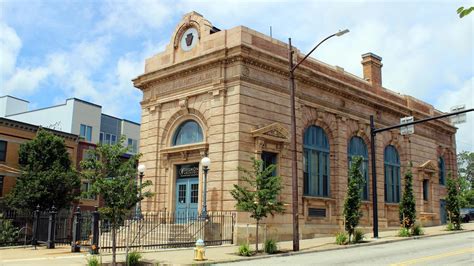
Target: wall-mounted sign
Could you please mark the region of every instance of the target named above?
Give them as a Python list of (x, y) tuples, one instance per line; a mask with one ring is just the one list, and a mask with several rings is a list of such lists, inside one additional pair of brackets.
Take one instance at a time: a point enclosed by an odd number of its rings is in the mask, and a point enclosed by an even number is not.
[(187, 51), (191, 50), (197, 43), (199, 38), (198, 32), (196, 28), (190, 28), (186, 30), (181, 37), (180, 45), (182, 50)]
[(177, 168), (177, 172), (178, 178), (179, 178), (198, 177), (199, 173), (199, 165), (197, 164), (189, 164), (185, 165), (178, 165)]

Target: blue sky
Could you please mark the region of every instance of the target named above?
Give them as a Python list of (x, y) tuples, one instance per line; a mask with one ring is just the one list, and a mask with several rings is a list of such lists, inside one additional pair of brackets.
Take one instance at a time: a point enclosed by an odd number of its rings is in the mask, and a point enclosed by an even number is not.
[[(30, 108), (38, 108), (63, 103), (66, 98), (76, 97), (102, 105), (105, 113), (139, 122), (141, 92), (133, 87), (131, 80), (143, 72), (145, 59), (163, 50), (182, 15), (193, 10), (202, 14), (215, 26), (222, 29), (243, 25), (266, 34), (272, 25), (273, 37), (285, 41), (291, 36), (294, 45), (303, 52), (310, 50), (316, 42), (340, 29), (349, 28), (351, 32), (343, 37), (331, 40), (319, 48), (313, 57), (332, 65), (337, 65), (358, 76), (362, 76), (361, 54), (368, 52), (376, 53), (383, 58), (383, 86), (392, 90), (419, 98), (444, 111), (457, 104), (465, 104), (470, 108), (474, 107), (473, 83), (474, 55), (473, 14), (462, 19), (457, 18), (456, 9), (460, 6), (472, 6), (474, 1), (337, 1), (130, 1), (122, 0), (118, 1), (0, 0), (0, 95), (8, 94), (28, 100), (31, 104)], [(474, 150), (474, 114), (468, 114), (468, 124), (460, 125), (457, 136), (458, 150)]]

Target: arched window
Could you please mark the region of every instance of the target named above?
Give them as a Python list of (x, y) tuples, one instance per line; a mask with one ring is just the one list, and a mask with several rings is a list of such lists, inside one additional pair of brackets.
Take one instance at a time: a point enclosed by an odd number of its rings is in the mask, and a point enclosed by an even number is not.
[(202, 130), (200, 126), (196, 121), (192, 120), (188, 120), (184, 122), (183, 122), (177, 129), (174, 134), (172, 144), (173, 146), (182, 145), (201, 142), (203, 141), (203, 135)]
[(361, 169), (365, 182), (362, 193), (362, 200), (368, 200), (369, 189), (368, 178), (368, 154), (367, 147), (363, 139), (359, 137), (355, 136), (353, 137), (352, 137), (349, 143), (348, 150), (348, 155), (349, 169), (350, 169), (352, 157), (355, 156), (359, 156), (363, 157), (363, 161), (361, 167), (363, 169)]
[(400, 161), (398, 153), (395, 147), (390, 145), (385, 148), (384, 155), (384, 166), (385, 182), (384, 186), (385, 192), (385, 201), (387, 202), (398, 203), (400, 200)]
[(329, 152), (329, 144), (327, 136), (322, 128), (315, 126), (311, 126), (304, 132), (304, 155), (303, 159), (304, 177), (304, 195), (328, 197), (330, 193), (329, 187), (330, 183)]
[(444, 157), (440, 156), (438, 159), (439, 175), (439, 184), (441, 185), (445, 185), (445, 168), (445, 164)]

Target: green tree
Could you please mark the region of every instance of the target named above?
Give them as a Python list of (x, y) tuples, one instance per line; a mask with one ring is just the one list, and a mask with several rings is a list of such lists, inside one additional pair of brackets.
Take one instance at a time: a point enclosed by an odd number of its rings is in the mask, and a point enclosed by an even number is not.
[(464, 18), (463, 17), (468, 15), (474, 10), (474, 6), (473, 8), (472, 6), (468, 8), (460, 7), (457, 9), (457, 13), (458, 13), (460, 18)]
[(446, 190), (447, 188), (446, 207), (447, 211), (450, 222), (453, 226), (455, 230), (460, 230), (461, 228), (460, 202), (459, 187), (459, 182), (455, 179), (451, 177), (451, 172), (448, 174)]
[(405, 174), (404, 187), (402, 199), (399, 205), (399, 217), (402, 227), (408, 230), (414, 226), (416, 219), (416, 204), (413, 189), (413, 175), (411, 169), (412, 167), (411, 162)]
[(349, 242), (351, 242), (354, 234), (355, 229), (359, 223), (360, 218), (362, 217), (362, 213), (360, 209), (362, 199), (361, 198), (363, 187), (365, 182), (360, 169), (362, 164), (363, 158), (359, 156), (354, 156), (352, 160), (351, 166), (349, 174), (349, 180), (347, 193), (344, 204), (344, 211), (343, 211), (345, 222), (345, 229), (349, 236)]
[(40, 129), (35, 138), (20, 145), (19, 154), (19, 161), (21, 173), (12, 192), (7, 197), (7, 205), (13, 208), (33, 211), (38, 204), (42, 210), (49, 208), (53, 205), (59, 209), (67, 207), (79, 194), (80, 179), (77, 173), (73, 168), (63, 139), (45, 130)]
[(237, 201), (236, 206), (237, 210), (242, 211), (249, 212), (251, 217), (256, 221), (256, 252), (258, 252), (258, 229), (260, 220), (268, 216), (268, 214), (274, 215), (274, 213), (282, 213), (284, 210), (283, 202), (278, 199), (282, 189), (281, 178), (278, 176), (272, 174), (276, 167), (276, 165), (270, 165), (264, 168), (263, 161), (252, 158), (252, 169), (250, 170), (239, 167), (239, 170), (242, 174), (243, 186), (234, 184), (234, 188), (230, 193)]
[(126, 153), (127, 148), (122, 146), (123, 137), (118, 144), (112, 145), (98, 145), (96, 149), (88, 151), (88, 157), (80, 163), (82, 169), (81, 173), (83, 177), (91, 182), (90, 196), (100, 196), (104, 203), (103, 207), (99, 208), (101, 215), (110, 221), (112, 232), (112, 261), (114, 266), (116, 262), (116, 231), (135, 205), (144, 198), (153, 196), (151, 192), (147, 192), (139, 193), (146, 187), (151, 185), (151, 181), (146, 180), (140, 188), (136, 182), (137, 173), (136, 164), (141, 155), (134, 155), (127, 159), (122, 158), (122, 155)]
[(458, 154), (457, 158), (458, 166), (458, 176), (460, 191), (461, 208), (474, 208), (474, 152), (465, 151)]

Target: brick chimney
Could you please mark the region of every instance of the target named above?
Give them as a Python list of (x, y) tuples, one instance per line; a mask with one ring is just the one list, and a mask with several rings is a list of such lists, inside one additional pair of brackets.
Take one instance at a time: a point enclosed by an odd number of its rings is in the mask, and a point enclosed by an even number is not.
[(372, 53), (366, 53), (362, 55), (363, 75), (364, 79), (368, 81), (375, 87), (381, 87), (382, 85), (382, 80), (381, 69), (383, 65), (382, 62), (381, 64), (382, 59), (381, 57)]

